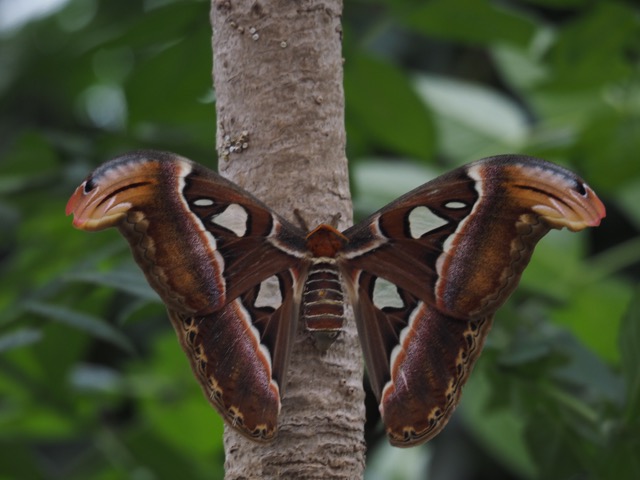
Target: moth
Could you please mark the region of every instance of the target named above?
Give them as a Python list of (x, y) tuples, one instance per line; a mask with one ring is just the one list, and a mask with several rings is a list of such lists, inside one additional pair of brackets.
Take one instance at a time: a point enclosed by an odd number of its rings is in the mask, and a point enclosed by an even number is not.
[(345, 300), (352, 304), (366, 365), (390, 442), (397, 446), (410, 446), (427, 441), (444, 427), (459, 400), (462, 388), (481, 350), (495, 313), (515, 288), (536, 244), (552, 228), (576, 231), (601, 223), (606, 207), (584, 181), (564, 168), (536, 158), (512, 155), (485, 158), (445, 174), (413, 190), (342, 233), (326, 223), (308, 232), (289, 222), (243, 189), (196, 163), (172, 153), (141, 150), (121, 156), (97, 168), (74, 192), (66, 207), (75, 227), (90, 232), (116, 226), (128, 241), (136, 261), (165, 304), (178, 337), (206, 397), (229, 424), (251, 439), (268, 442), (276, 433), (280, 402), (285, 388), (289, 354), (298, 321), (303, 321), (322, 349), (328, 348), (343, 326)]

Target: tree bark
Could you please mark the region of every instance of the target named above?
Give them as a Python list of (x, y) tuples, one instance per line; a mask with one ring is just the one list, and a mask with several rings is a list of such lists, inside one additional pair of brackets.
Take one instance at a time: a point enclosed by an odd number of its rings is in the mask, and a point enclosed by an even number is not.
[[(220, 172), (253, 193), (281, 215), (294, 221), (293, 209), (298, 209), (310, 227), (329, 221), (337, 213), (341, 214), (340, 229), (351, 224), (352, 216), (345, 145), (341, 42), (341, 1), (294, 0), (213, 0), (211, 14), (213, 30), (214, 83), (217, 106), (217, 147)], [(323, 355), (313, 346), (301, 325), (293, 348), (276, 441), (266, 445), (249, 441), (228, 427), (225, 432), (226, 476), (227, 480), (252, 478), (271, 479), (296, 478), (353, 479), (362, 478), (364, 467), (364, 395), (362, 387), (362, 362), (354, 322), (350, 317), (337, 341)]]

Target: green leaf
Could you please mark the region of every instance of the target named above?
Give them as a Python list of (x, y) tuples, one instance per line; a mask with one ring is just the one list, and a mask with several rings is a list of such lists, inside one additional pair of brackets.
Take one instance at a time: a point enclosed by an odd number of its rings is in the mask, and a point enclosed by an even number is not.
[(533, 460), (537, 467), (538, 474), (537, 479), (555, 479), (588, 478), (583, 476), (585, 470), (582, 464), (585, 456), (591, 453), (586, 444), (571, 429), (567, 428), (562, 411), (553, 410), (548, 402), (541, 403), (540, 407), (535, 410), (534, 415), (536, 420), (528, 423), (525, 435), (529, 449), (533, 455)]
[(616, 343), (620, 321), (631, 294), (630, 289), (621, 281), (614, 279), (608, 279), (593, 283), (571, 291), (571, 295), (566, 298), (564, 307), (554, 310), (552, 316), (556, 322), (569, 328), (577, 337), (605, 360), (615, 363), (619, 361), (619, 353)]
[[(640, 231), (640, 176), (637, 176), (625, 181), (625, 185), (616, 187), (618, 206), (621, 208), (632, 223), (637, 231)], [(632, 247), (635, 254), (631, 257), (639, 260), (640, 262), (640, 237), (636, 237), (638, 244)], [(626, 265), (630, 265), (635, 262), (633, 260), (626, 263)]]
[(627, 81), (635, 68), (627, 59), (628, 51), (637, 45), (638, 26), (637, 11), (622, 2), (594, 2), (592, 8), (584, 9), (581, 15), (557, 32), (557, 39), (549, 54), (549, 63), (553, 68), (555, 76), (548, 84), (556, 88), (562, 88), (571, 91), (594, 87), (599, 88), (604, 82), (615, 81)]
[(81, 281), (116, 289), (122, 291), (149, 301), (160, 301), (159, 297), (146, 281), (143, 274), (136, 270), (123, 269), (106, 272), (93, 271), (75, 272), (70, 272), (64, 278), (69, 281)]
[(422, 33), (440, 38), (470, 43), (488, 44), (493, 43), (511, 43), (522, 46), (527, 45), (531, 40), (535, 32), (535, 26), (533, 22), (515, 11), (504, 8), (497, 8), (487, 0), (432, 0), (424, 3), (422, 7), (411, 11), (404, 19), (404, 23)]
[(436, 114), (444, 151), (453, 157), (469, 161), (493, 154), (517, 151), (521, 149), (528, 135), (529, 127), (525, 112), (517, 104), (502, 93), (483, 86), (451, 78), (429, 75), (416, 75), (414, 83), (419, 94)]
[[(614, 106), (606, 106), (591, 117), (580, 132), (575, 145), (570, 152), (573, 157), (579, 159), (584, 168), (584, 175), (593, 180), (592, 184), (612, 190), (631, 180), (640, 178), (640, 161), (631, 161), (640, 150), (640, 106), (635, 111), (621, 110)], [(635, 87), (640, 89), (640, 82)]]
[(32, 328), (22, 328), (0, 336), (0, 353), (6, 352), (6, 351), (35, 343), (42, 339), (42, 333), (40, 330)]
[[(167, 331), (154, 342), (151, 358), (132, 364), (134, 372), (128, 374), (128, 381), (131, 385), (131, 390), (136, 392), (141, 399), (142, 412), (149, 423), (154, 426), (154, 432), (158, 439), (162, 439), (178, 451), (208, 455), (221, 448), (223, 429), (223, 422), (220, 416), (203, 397), (201, 389), (193, 377), (188, 360), (183, 353), (173, 331)], [(175, 415), (171, 413), (179, 410), (182, 415)]]
[(356, 57), (345, 65), (345, 92), (347, 107), (347, 118), (359, 128), (366, 130), (374, 145), (395, 151), (400, 154), (425, 159), (431, 158), (435, 147), (435, 129), (430, 112), (415, 91), (410, 81), (404, 73), (391, 64), (362, 54)]
[(354, 208), (358, 217), (364, 218), (393, 200), (437, 176), (438, 172), (434, 169), (408, 161), (385, 161), (381, 159), (367, 158), (352, 167), (352, 176), (357, 194), (354, 199)]
[[(548, 78), (549, 70), (544, 63), (534, 54), (530, 48), (523, 48), (507, 44), (502, 45), (498, 45), (492, 48), (492, 57), (500, 69), (502, 74), (507, 78), (510, 85), (522, 89), (529, 89), (540, 83), (545, 79)], [(551, 33), (544, 36), (551, 37)]]
[(33, 302), (25, 306), (26, 311), (38, 314), (57, 322), (83, 331), (95, 337), (115, 345), (129, 353), (133, 353), (135, 349), (130, 341), (123, 333), (104, 321), (94, 316), (78, 312), (65, 307), (61, 307), (43, 303)]
[(415, 480), (424, 478), (424, 472), (428, 471), (434, 457), (422, 446), (407, 449), (395, 448), (386, 442), (381, 442), (373, 452), (368, 453), (371, 459), (365, 472), (365, 480)]
[(526, 3), (542, 5), (548, 8), (556, 9), (560, 9), (560, 10), (578, 6), (590, 3), (590, 0), (525, 0)]
[(42, 472), (38, 467), (33, 457), (33, 450), (32, 446), (15, 438), (0, 438), (0, 454), (1, 466), (0, 479), (4, 480), (15, 479), (42, 478)]
[[(12, 176), (16, 178), (24, 178), (26, 182), (31, 178), (46, 174), (52, 175), (57, 165), (55, 152), (52, 148), (51, 144), (41, 132), (31, 130), (27, 130), (22, 132), (20, 136), (13, 140), (12, 147), (9, 154), (3, 156), (3, 160), (0, 164), (0, 174), (5, 184), (5, 177)], [(0, 194), (6, 193), (4, 189), (0, 189)]]
[(121, 374), (115, 370), (104, 366), (87, 364), (75, 365), (70, 377), (70, 383), (77, 391), (88, 391), (100, 393), (119, 393), (122, 389), (123, 383)]
[[(525, 445), (523, 436), (526, 425), (522, 418), (512, 409), (494, 409), (488, 410), (491, 400), (491, 383), (482, 367), (484, 359), (482, 358), (465, 386), (460, 408), (462, 415), (469, 425), (473, 435), (483, 447), (483, 449), (502, 462), (512, 470), (527, 478), (533, 477), (537, 469)], [(506, 395), (507, 391), (503, 391), (501, 395)]]
[(622, 370), (626, 380), (627, 392), (625, 417), (629, 423), (640, 427), (640, 289), (638, 289), (630, 303), (627, 313), (624, 315), (621, 326), (619, 340)]

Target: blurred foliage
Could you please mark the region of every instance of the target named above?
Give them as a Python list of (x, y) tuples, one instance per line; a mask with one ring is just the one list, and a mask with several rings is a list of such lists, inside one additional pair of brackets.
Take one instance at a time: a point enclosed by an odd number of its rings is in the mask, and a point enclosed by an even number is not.
[[(446, 430), (427, 445), (407, 450), (389, 448), (371, 407), (368, 479), (640, 479), (640, 46), (640, 10), (634, 1), (550, 0), (378, 0), (346, 2), (344, 16), (346, 123), (357, 213), (364, 215), (447, 168), (487, 155), (511, 152), (531, 154), (566, 165), (585, 177), (606, 203), (609, 215), (600, 228), (577, 234), (556, 231), (541, 242), (516, 294), (498, 314), (484, 352), (465, 390), (461, 407)], [(113, 231), (92, 235), (73, 230), (63, 212), (67, 197), (94, 166), (128, 149), (151, 148), (172, 150), (210, 165), (214, 164), (215, 117), (207, 1), (69, 0), (53, 13), (0, 34), (0, 479), (125, 479), (222, 478), (222, 421), (204, 400), (156, 297), (133, 264), (123, 240)]]

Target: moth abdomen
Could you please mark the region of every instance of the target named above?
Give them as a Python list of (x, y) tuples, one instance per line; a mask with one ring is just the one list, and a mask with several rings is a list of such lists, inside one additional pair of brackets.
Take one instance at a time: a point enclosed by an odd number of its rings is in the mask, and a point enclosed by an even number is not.
[(324, 351), (332, 344), (342, 329), (344, 321), (344, 296), (339, 271), (333, 259), (314, 264), (310, 269), (305, 285), (301, 305), (301, 314), (306, 328), (311, 334), (318, 349)]

